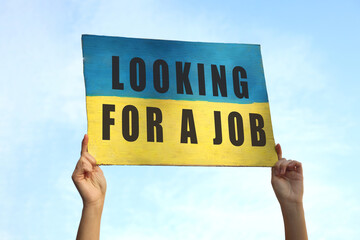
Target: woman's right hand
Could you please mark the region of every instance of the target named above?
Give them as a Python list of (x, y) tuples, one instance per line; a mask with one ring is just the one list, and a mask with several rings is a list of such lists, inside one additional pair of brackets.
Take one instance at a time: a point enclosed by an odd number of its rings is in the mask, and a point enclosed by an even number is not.
[(72, 179), (74, 183), (82, 198), (84, 206), (98, 206), (103, 207), (107, 185), (106, 184), (106, 180), (102, 171), (100, 167), (96, 165), (96, 161), (94, 157), (89, 154), (88, 149), (88, 145), (89, 139), (86, 133), (82, 142), (81, 154), (80, 158), (72, 175)]

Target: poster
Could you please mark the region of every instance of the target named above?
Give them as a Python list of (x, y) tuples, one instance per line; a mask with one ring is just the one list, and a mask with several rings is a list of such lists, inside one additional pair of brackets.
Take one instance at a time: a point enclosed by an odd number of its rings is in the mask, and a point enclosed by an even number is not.
[(167, 165), (190, 166), (273, 166), (277, 159), (271, 121), (270, 112), (260, 49), (260, 45), (246, 44), (190, 42), (87, 35), (82, 35), (82, 42), (88, 123), (89, 151), (96, 159), (97, 163), (103, 165)]

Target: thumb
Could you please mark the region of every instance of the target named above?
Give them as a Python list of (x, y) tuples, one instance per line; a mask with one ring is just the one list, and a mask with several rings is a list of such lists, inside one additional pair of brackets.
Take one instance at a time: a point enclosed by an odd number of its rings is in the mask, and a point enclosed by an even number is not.
[(282, 152), (281, 145), (278, 143), (275, 147), (275, 149), (277, 153), (278, 157), (278, 160), (282, 159)]
[(87, 134), (85, 134), (83, 139), (82, 141), (81, 154), (86, 153), (84, 152), (88, 152), (88, 146), (89, 138)]

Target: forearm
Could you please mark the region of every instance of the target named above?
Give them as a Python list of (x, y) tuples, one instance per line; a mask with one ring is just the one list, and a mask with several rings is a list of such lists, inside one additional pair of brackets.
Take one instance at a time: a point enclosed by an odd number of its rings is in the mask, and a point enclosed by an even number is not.
[(82, 215), (77, 235), (77, 240), (98, 240), (100, 236), (100, 225), (102, 212), (103, 208), (103, 203), (102, 205), (84, 206), (83, 208)]
[(303, 204), (301, 203), (289, 203), (287, 204), (281, 204), (281, 208), (283, 216), (284, 223), (285, 229), (285, 234), (286, 240), (306, 240), (308, 239), (307, 234)]

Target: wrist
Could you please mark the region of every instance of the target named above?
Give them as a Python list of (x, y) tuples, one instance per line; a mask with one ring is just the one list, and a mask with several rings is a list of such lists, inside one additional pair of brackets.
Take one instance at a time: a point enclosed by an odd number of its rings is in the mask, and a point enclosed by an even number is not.
[(302, 197), (298, 199), (291, 199), (279, 198), (278, 196), (278, 201), (281, 207), (282, 208), (286, 208), (290, 207), (288, 208), (298, 207), (303, 205)]
[(84, 210), (85, 208), (90, 209), (94, 209), (95, 211), (95, 209), (99, 210), (101, 209), (102, 211), (104, 204), (104, 200), (106, 199), (102, 198), (101, 199), (94, 201), (89, 202), (87, 201), (83, 201), (83, 206)]
[(298, 201), (300, 202), (286, 202), (280, 203), (281, 209), (283, 213), (283, 214), (292, 213), (296, 213), (303, 212), (303, 205), (302, 201)]
[(97, 221), (100, 221), (102, 214), (103, 209), (103, 205), (97, 204), (96, 206), (95, 204), (87, 205), (84, 204), (82, 212), (83, 216), (87, 216), (93, 219), (97, 219)]

